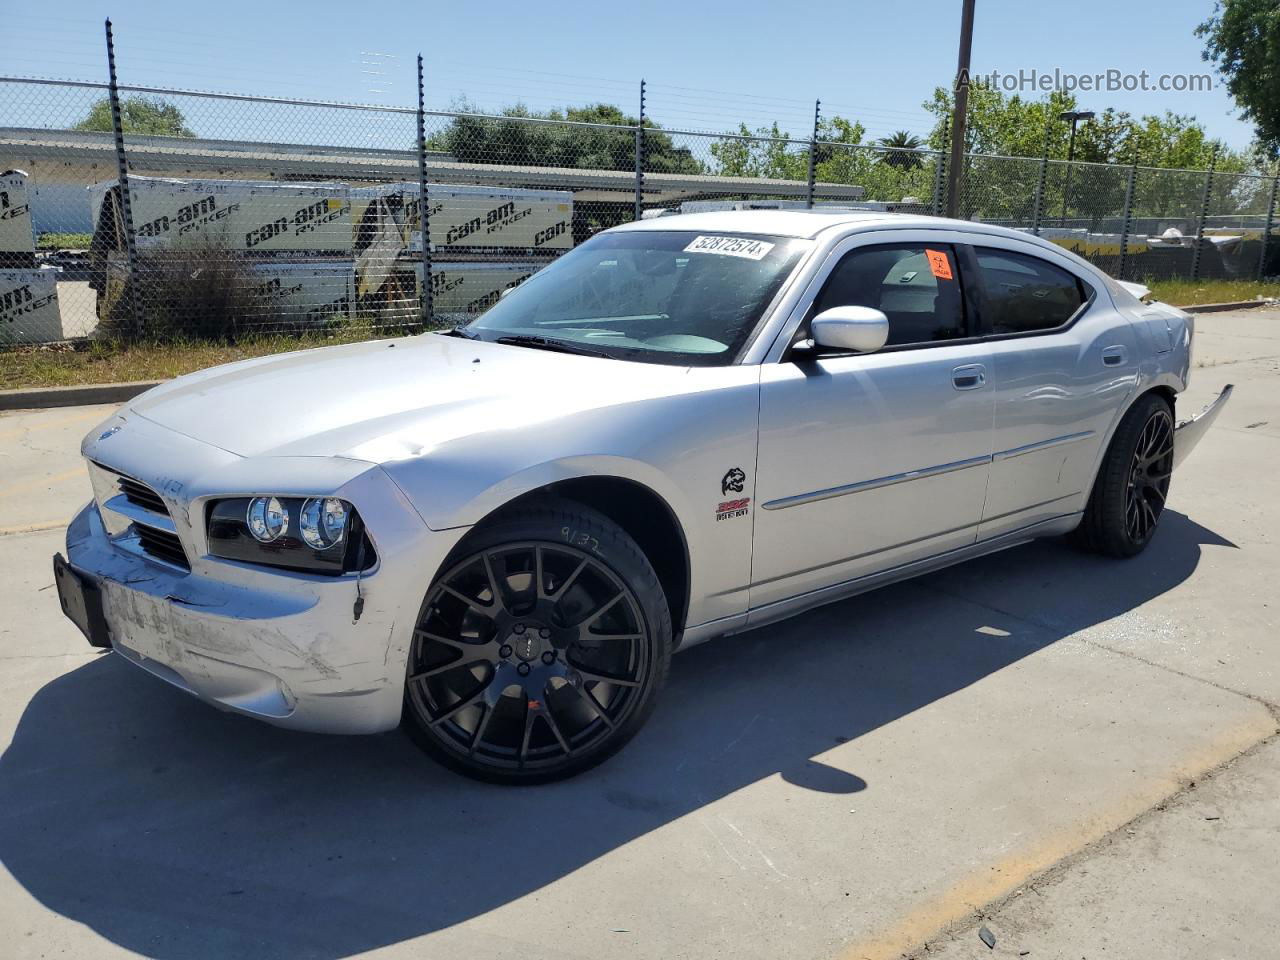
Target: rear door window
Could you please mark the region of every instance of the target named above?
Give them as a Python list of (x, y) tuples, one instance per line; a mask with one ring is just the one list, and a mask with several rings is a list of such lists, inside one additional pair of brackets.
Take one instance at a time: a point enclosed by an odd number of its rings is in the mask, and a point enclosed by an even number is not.
[(985, 293), (984, 317), (990, 333), (997, 335), (1027, 333), (1056, 329), (1069, 323), (1088, 298), (1084, 284), (1073, 274), (1037, 257), (994, 248), (976, 247), (974, 251), (978, 270)]

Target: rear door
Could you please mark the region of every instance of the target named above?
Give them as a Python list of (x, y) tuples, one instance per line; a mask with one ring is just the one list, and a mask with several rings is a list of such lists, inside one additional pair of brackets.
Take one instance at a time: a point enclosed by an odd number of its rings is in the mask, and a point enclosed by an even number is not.
[(964, 252), (964, 270), (981, 297), (982, 330), (990, 346), (994, 397), (993, 457), (979, 537), (984, 540), (1084, 509), (1102, 447), (1120, 410), (1135, 387), (1139, 353), (1131, 325), (1113, 308), (1108, 295), (1075, 272), (1069, 259), (1010, 240), (992, 237)]

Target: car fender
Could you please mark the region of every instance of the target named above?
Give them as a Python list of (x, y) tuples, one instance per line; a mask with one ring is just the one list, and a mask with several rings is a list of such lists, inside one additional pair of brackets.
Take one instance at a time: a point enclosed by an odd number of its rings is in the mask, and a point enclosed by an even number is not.
[(401, 488), (431, 531), (470, 527), (521, 497), (560, 482), (596, 477), (622, 479), (643, 487), (666, 504), (683, 534), (690, 567), (688, 621), (690, 625), (745, 613), (750, 578), (756, 453), (758, 442), (758, 368), (724, 368), (724, 388), (653, 399), (646, 402), (577, 411), (572, 417), (451, 437), (417, 455), (383, 463), (383, 468)]
[(581, 454), (549, 460), (526, 467), (474, 491), (467, 499), (458, 503), (450, 516), (443, 516), (428, 510), (427, 523), (435, 529), (447, 529), (460, 526), (471, 526), (517, 499), (563, 481), (590, 478), (620, 479), (640, 485), (665, 502), (682, 527), (693, 512), (686, 496), (670, 478), (650, 464), (621, 456)]

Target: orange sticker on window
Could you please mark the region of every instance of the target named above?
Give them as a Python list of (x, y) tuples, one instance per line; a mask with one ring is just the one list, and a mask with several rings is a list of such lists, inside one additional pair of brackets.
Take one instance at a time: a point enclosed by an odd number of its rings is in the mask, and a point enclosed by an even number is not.
[(932, 272), (935, 278), (943, 280), (952, 280), (953, 278), (948, 256), (945, 252), (928, 249), (924, 250)]

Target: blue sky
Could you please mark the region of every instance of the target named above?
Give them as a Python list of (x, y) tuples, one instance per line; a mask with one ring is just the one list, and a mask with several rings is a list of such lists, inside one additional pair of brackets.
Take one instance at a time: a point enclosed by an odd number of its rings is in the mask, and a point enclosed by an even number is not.
[[(776, 118), (793, 136), (807, 136), (814, 97), (822, 97), (825, 112), (859, 119), (874, 138), (903, 127), (924, 134), (932, 120), (920, 107), (936, 85), (951, 83), (961, 0), (917, 0), (913, 2), (699, 3), (469, 2), (283, 2), (226, 0), (210, 4), (124, 0), (108, 5), (73, 0), (41, 5), (7, 1), (4, 73), (95, 80), (105, 75), (101, 17), (113, 16), (122, 82), (399, 105), (415, 103), (414, 58), (421, 49), (427, 58), (428, 106), (442, 108), (463, 95), (487, 109), (519, 101), (537, 109), (605, 100), (634, 111), (639, 77), (650, 81), (650, 116), (668, 127), (723, 131), (741, 120), (754, 127)], [(1091, 73), (1111, 69), (1158, 74), (1209, 72), (1193, 29), (1212, 11), (1211, 1), (1171, 0), (1161, 3), (1083, 0), (1070, 4), (977, 0), (973, 72), (1026, 68)], [(1082, 106), (1098, 110), (1111, 106), (1138, 114), (1171, 111), (1194, 114), (1212, 135), (1242, 149), (1252, 136), (1217, 79), (1213, 91), (1181, 94), (1149, 92), (1079, 94)]]

